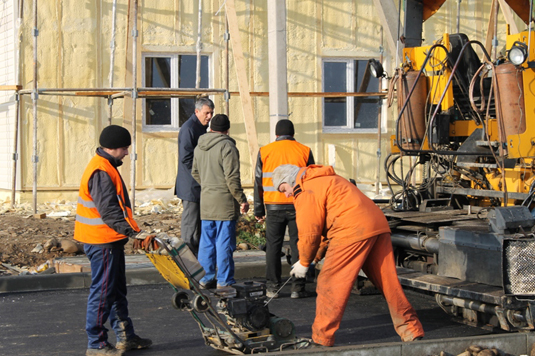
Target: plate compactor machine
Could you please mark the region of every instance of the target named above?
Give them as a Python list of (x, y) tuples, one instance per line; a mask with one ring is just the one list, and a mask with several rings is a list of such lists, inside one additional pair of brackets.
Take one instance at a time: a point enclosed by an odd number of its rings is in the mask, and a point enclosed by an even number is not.
[(206, 345), (234, 354), (246, 354), (304, 348), (310, 344), (310, 339), (296, 337), (294, 324), (290, 320), (272, 315), (269, 310), (265, 284), (254, 281), (249, 281), (238, 283), (228, 287), (211, 290), (202, 289), (198, 281), (206, 274), (194, 255), (182, 239), (176, 237), (170, 238), (166, 233), (161, 233), (150, 237), (151, 241), (143, 244), (148, 257), (160, 273), (171, 285), (175, 291), (172, 297), (172, 304), (177, 310), (189, 312), (199, 326)]

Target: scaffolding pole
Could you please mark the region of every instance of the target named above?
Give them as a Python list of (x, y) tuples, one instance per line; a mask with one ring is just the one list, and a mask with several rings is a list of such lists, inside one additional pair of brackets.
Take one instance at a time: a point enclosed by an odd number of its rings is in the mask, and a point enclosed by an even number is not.
[(197, 35), (196, 54), (196, 81), (195, 88), (200, 88), (201, 76), (201, 61), (202, 39), (202, 0), (198, 0), (198, 31)]
[[(109, 87), (113, 89), (114, 69), (115, 48), (116, 24), (116, 16), (117, 0), (113, 0), (112, 17), (112, 35), (110, 43), (110, 59), (109, 82)], [(108, 123), (110, 126), (112, 122), (113, 110), (113, 100), (112, 96), (108, 96), (109, 115), (108, 119)]]
[(16, 191), (17, 163), (19, 158), (18, 149), (19, 123), (20, 121), (20, 96), (18, 92), (20, 88), (21, 78), (21, 63), (22, 29), (22, 18), (23, 0), (20, 0), (18, 11), (17, 26), (16, 56), (17, 63), (16, 74), (16, 80), (17, 90), (15, 93), (16, 103), (15, 122), (14, 126), (13, 149), (12, 176), (11, 206), (13, 209), (15, 205)]
[(37, 103), (38, 99), (37, 84), (38, 75), (37, 50), (37, 39), (38, 35), (37, 22), (37, 0), (34, 0), (33, 6), (34, 16), (34, 23), (33, 34), (34, 38), (33, 43), (34, 43), (33, 54), (33, 66), (34, 70), (33, 83), (33, 91), (32, 95), (33, 109), (33, 153), (32, 157), (33, 169), (33, 186), (32, 190), (34, 215), (37, 213), (37, 164), (38, 160), (37, 149)]
[(131, 207), (133, 213), (135, 209), (135, 197), (136, 175), (136, 171), (137, 155), (136, 151), (137, 129), (136, 113), (137, 107), (137, 42), (138, 32), (137, 28), (138, 10), (138, 0), (134, 0), (134, 14), (132, 35), (133, 39), (133, 44), (132, 51), (133, 49), (132, 70), (132, 110), (132, 149), (130, 154), (132, 163), (131, 170)]
[[(33, 211), (37, 214), (37, 179), (39, 157), (38, 152), (38, 103), (39, 95), (99, 97), (107, 98), (110, 109), (109, 122), (111, 124), (113, 99), (131, 96), (133, 111), (132, 115), (131, 180), (131, 195), (132, 207), (134, 211), (135, 203), (136, 171), (137, 155), (136, 151), (137, 135), (137, 99), (157, 97), (163, 98), (182, 97), (194, 97), (201, 94), (224, 94), (226, 105), (225, 112), (229, 112), (231, 94), (248, 97), (244, 101), (242, 97), (242, 106), (248, 106), (248, 111), (252, 111), (250, 96), (269, 96), (269, 92), (251, 92), (245, 88), (247, 84), (241, 72), (238, 72), (239, 79), (239, 87), (245, 84), (241, 91), (230, 93), (229, 88), (229, 52), (230, 32), (235, 31), (234, 45), (239, 55), (237, 59), (240, 63), (239, 68), (244, 69), (243, 55), (240, 44), (234, 4), (234, 0), (230, 0), (225, 8), (225, 58), (224, 73), (225, 89), (207, 88), (146, 88), (137, 86), (137, 46), (138, 28), (137, 24), (139, 7), (138, 0), (134, 0), (132, 35), (133, 39), (132, 80), (132, 86), (127, 88), (113, 88), (114, 55), (115, 49), (116, 17), (116, 0), (113, 3), (113, 33), (110, 45), (111, 51), (110, 59), (109, 88), (38, 88), (38, 53), (37, 49), (38, 41), (38, 13), (37, 0), (34, 0), (33, 5), (34, 20), (33, 33), (33, 89), (22, 89), (20, 84), (12, 86), (0, 86), (0, 90), (15, 90), (17, 98), (16, 125), (16, 134), (13, 158), (18, 158), (17, 148), (18, 142), (18, 129), (22, 108), (21, 99), (23, 95), (31, 95), (33, 107), (33, 151), (32, 155), (33, 171)], [(318, 98), (359, 96), (366, 97), (384, 97), (386, 93), (357, 93), (289, 92), (288, 97), (314, 97)], [(245, 123), (252, 160), (257, 143), (254, 124), (245, 117)], [(16, 186), (16, 161), (14, 161), (13, 172), (12, 205), (15, 200)], [(21, 71), (20, 54), (22, 43), (18, 47), (19, 63), (18, 82), (21, 82)], [(229, 3), (232, 11), (230, 11), (233, 21), (229, 23)], [(22, 0), (20, 0), (20, 8), (19, 15), (22, 19)], [(202, 6), (199, 2), (199, 17), (202, 13)], [(200, 17), (199, 22), (199, 29), (202, 30), (202, 22)], [(128, 13), (130, 15), (130, 1)], [(21, 36), (18, 41), (23, 41)]]
[[(380, 180), (381, 162), (381, 155), (382, 155), (381, 151), (382, 131), (382, 111), (381, 109), (383, 105), (381, 98), (381, 105), (378, 106), (378, 111), (377, 126), (378, 124), (377, 133), (377, 162), (376, 171), (375, 192), (377, 196), (379, 193)], [(383, 43), (384, 35), (383, 28), (381, 25), (381, 37), (380, 58), (379, 60), (381, 64), (383, 63), (384, 41)], [(383, 78), (379, 78), (378, 85), (378, 91), (381, 92), (382, 90), (382, 84)]]
[(16, 92), (16, 106), (14, 130), (13, 152), (12, 175), (12, 181), (11, 204), (11, 208), (14, 208), (15, 204), (16, 192), (16, 175), (18, 156), (18, 132), (20, 112), (20, 95)]
[(226, 91), (224, 95), (225, 105), (225, 113), (228, 117), (230, 114), (230, 104), (229, 71), (229, 47), (230, 37), (228, 21), (227, 13), (225, 7), (225, 32), (224, 37), (225, 45), (224, 58), (224, 69), (225, 71), (224, 76), (225, 80), (224, 87)]

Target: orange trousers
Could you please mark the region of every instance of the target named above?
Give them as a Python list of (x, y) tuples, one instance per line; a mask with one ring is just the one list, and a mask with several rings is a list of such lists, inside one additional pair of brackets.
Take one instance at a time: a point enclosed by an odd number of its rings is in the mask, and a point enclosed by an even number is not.
[(393, 255), (393, 251), (389, 232), (365, 240), (339, 246), (329, 246), (317, 283), (316, 317), (312, 327), (312, 337), (314, 342), (327, 346), (333, 346), (335, 339), (334, 334), (338, 329), (350, 295), (352, 287), (358, 277), (358, 273), (362, 269), (374, 285), (381, 291), (387, 302), (395, 329), (403, 341), (411, 341), (418, 337), (424, 336), (423, 328), (413, 308), (407, 299), (398, 279)]

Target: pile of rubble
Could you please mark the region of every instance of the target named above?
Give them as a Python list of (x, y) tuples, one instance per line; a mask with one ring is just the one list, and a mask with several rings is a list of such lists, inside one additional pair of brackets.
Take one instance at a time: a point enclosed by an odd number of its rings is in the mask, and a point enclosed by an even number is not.
[[(435, 356), (515, 356), (498, 349), (494, 347), (489, 348), (476, 345), (471, 345), (463, 352), (459, 354), (453, 354), (443, 351), (441, 351), (439, 355), (432, 355)], [(535, 356), (535, 348), (532, 347), (531, 351), (530, 356)], [(527, 356), (529, 355), (520, 355), (523, 356)]]
[[(76, 209), (76, 201), (59, 200), (51, 202), (46, 202), (37, 206), (37, 214), (34, 214), (33, 204), (27, 202), (17, 203), (12, 207), (9, 199), (0, 202), (0, 216), (9, 213), (22, 215), (26, 217), (31, 217), (42, 218), (46, 217), (53, 218), (58, 218), (70, 221), (74, 221)], [(178, 198), (174, 196), (172, 190), (165, 191), (149, 189), (141, 192), (136, 192), (135, 211), (135, 216), (143, 216), (152, 214), (169, 213), (180, 215), (182, 211), (182, 207)]]
[[(18, 275), (42, 273), (53, 273), (59, 259), (71, 257), (84, 253), (81, 245), (73, 240), (74, 223), (76, 212), (76, 202), (61, 200), (39, 204), (35, 214), (32, 204), (28, 202), (18, 203), (12, 207), (10, 200), (0, 201), (0, 275)], [(136, 193), (135, 208), (135, 218), (142, 231), (149, 233), (165, 232), (170, 236), (180, 236), (180, 216), (182, 212), (182, 205), (179, 199), (175, 197), (172, 190), (147, 190)], [(239, 226), (245, 231), (248, 225), (254, 226), (254, 219), (251, 208), (248, 216), (241, 217)], [(143, 251), (134, 250), (131, 244), (126, 244), (124, 253), (131, 255), (143, 253)], [(243, 243), (237, 248), (248, 249), (253, 248), (252, 244)]]

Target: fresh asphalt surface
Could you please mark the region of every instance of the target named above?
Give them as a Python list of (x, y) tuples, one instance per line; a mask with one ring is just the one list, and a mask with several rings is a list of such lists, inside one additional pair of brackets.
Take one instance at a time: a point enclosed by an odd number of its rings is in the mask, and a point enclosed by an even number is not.
[[(0, 296), (0, 356), (13, 356), (84, 355), (87, 345), (85, 330), (85, 313), (88, 289), (75, 290), (4, 294)], [(188, 312), (182, 312), (172, 308), (171, 299), (174, 291), (169, 285), (149, 285), (128, 287), (128, 296), (130, 313), (137, 335), (153, 339), (153, 345), (150, 349), (130, 351), (125, 355), (151, 356), (156, 355), (174, 355), (217, 356), (230, 354), (213, 349), (205, 345), (197, 324)], [(385, 300), (379, 295), (368, 295), (364, 296), (352, 295), (348, 304), (340, 329), (337, 333), (336, 346), (384, 343), (401, 341), (394, 331)], [(433, 297), (406, 290), (407, 297), (417, 311), (426, 333), (426, 340), (491, 334), (489, 331), (456, 323), (438, 307)], [(290, 289), (289, 285), (283, 289), (281, 298), (275, 299), (269, 304), (270, 312), (278, 316), (290, 319), (296, 325), (297, 336), (310, 337), (315, 311), (315, 298), (297, 299), (289, 299)], [(113, 333), (110, 329), (110, 341), (114, 343)], [(308, 284), (307, 289), (313, 291), (314, 285)]]

